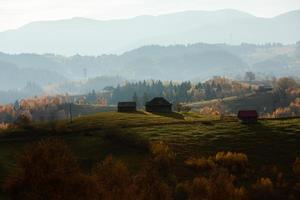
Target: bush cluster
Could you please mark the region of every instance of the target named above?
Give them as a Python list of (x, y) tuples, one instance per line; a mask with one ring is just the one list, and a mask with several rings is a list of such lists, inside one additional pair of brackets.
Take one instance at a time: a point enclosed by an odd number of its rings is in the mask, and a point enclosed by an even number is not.
[(248, 158), (246, 154), (233, 152), (219, 152), (213, 157), (209, 156), (211, 157), (205, 158), (206, 157), (196, 158), (192, 157), (185, 161), (186, 165), (197, 170), (202, 172), (214, 170), (219, 168), (223, 168), (228, 170), (229, 172), (238, 174), (239, 173), (243, 173), (247, 170), (248, 162)]
[[(19, 156), (16, 170), (7, 179), (4, 186), (5, 191), (8, 193), (11, 199), (37, 200), (41, 199), (60, 200), (76, 199), (133, 200), (167, 200), (171, 199), (182, 200), (186, 199), (191, 200), (259, 200), (285, 199), (294, 200), (299, 199), (300, 195), (300, 159), (297, 157), (292, 167), (294, 175), (294, 179), (288, 181), (284, 179), (283, 174), (273, 167), (274, 171), (269, 167), (270, 177), (260, 177), (256, 176), (253, 182), (253, 170), (247, 170), (249, 167), (247, 155), (241, 153), (231, 152), (218, 152), (215, 156), (196, 158), (191, 158), (185, 161), (187, 167), (186, 170), (193, 168), (198, 173), (193, 173), (189, 176), (179, 179), (174, 166), (177, 165), (176, 160), (176, 156), (168, 145), (162, 142), (152, 143), (150, 148), (151, 154), (146, 162), (142, 164), (140, 169), (133, 174), (122, 161), (115, 159), (110, 155), (98, 163), (91, 169), (90, 173), (83, 172), (69, 147), (63, 141), (56, 139), (47, 139), (38, 142), (25, 148), (22, 154)], [(270, 174), (278, 174), (274, 176)]]

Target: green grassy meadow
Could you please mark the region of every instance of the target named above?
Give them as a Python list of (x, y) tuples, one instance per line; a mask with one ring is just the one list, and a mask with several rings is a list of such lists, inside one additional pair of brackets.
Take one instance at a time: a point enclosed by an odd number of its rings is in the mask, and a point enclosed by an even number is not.
[[(233, 151), (246, 153), (250, 161), (254, 167), (264, 165), (276, 164), (284, 170), (288, 167), (290, 167), (296, 156), (300, 156), (300, 119), (265, 120), (261, 120), (256, 124), (243, 124), (234, 118), (226, 118), (221, 120), (219, 116), (205, 116), (192, 113), (152, 114), (143, 111), (134, 113), (125, 113), (109, 112), (86, 116), (74, 119), (72, 123), (66, 120), (53, 123), (35, 123), (32, 127), (21, 129), (10, 129), (0, 132), (0, 185), (6, 177), (15, 167), (16, 159), (18, 155), (26, 145), (43, 138), (52, 137), (59, 137), (66, 141), (78, 158), (81, 165), (88, 171), (96, 162), (101, 160), (110, 154), (122, 160), (127, 163), (131, 170), (136, 170), (142, 162), (148, 157), (147, 144), (150, 141), (164, 141), (171, 146), (177, 156), (179, 166), (186, 159), (192, 156), (206, 156), (211, 155), (219, 151)], [(0, 199), (5, 197), (0, 195)]]
[[(274, 98), (272, 93), (270, 92), (266, 92), (264, 93), (253, 93), (247, 94), (243, 96), (237, 97), (238, 96), (227, 97), (222, 99), (222, 104), (226, 109), (228, 112), (232, 113), (236, 113), (240, 110), (249, 109), (253, 109), (258, 111), (262, 113), (268, 112), (272, 112), (273, 110), (273, 106), (269, 106), (274, 104)], [(220, 100), (214, 99), (212, 100), (211, 100), (196, 102), (186, 104), (183, 106), (191, 108), (194, 111), (198, 111), (202, 108), (208, 106), (206, 107), (210, 107), (217, 103)]]

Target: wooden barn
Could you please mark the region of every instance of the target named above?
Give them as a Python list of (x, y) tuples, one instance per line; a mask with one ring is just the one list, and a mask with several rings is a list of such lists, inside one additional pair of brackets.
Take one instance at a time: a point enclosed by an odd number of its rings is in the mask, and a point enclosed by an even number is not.
[(256, 110), (240, 110), (238, 113), (238, 119), (242, 121), (242, 122), (249, 123), (257, 122), (258, 116), (258, 114)]
[(135, 112), (137, 110), (136, 107), (136, 102), (119, 102), (118, 105), (118, 112)]
[(147, 112), (158, 112), (165, 113), (172, 112), (172, 104), (162, 97), (155, 97), (150, 101), (146, 103), (145, 107)]

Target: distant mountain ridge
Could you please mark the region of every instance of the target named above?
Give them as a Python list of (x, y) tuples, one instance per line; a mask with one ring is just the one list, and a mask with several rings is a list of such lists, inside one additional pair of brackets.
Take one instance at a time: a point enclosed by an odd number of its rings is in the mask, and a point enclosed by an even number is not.
[(162, 46), (156, 45), (144, 46), (119, 55), (114, 54), (97, 56), (85, 56), (77, 55), (68, 57), (52, 54), (12, 54), (0, 53), (0, 102), (13, 102), (17, 99), (32, 96), (39, 95), (43, 92), (54, 94), (57, 93), (87, 93), (95, 89), (98, 91), (107, 86), (114, 86), (125, 81), (134, 81), (154, 79), (179, 81), (187, 80), (198, 81), (203, 81), (215, 76), (240, 77), (247, 71), (252, 71), (256, 73), (257, 77), (274, 76), (300, 76), (300, 42), (292, 45), (273, 44), (257, 45), (249, 44), (235, 45), (198, 43), (190, 45), (180, 45)]
[[(0, 53), (0, 62), (7, 63), (7, 67), (3, 64), (3, 69), (7, 69), (14, 65), (23, 70), (36, 71), (50, 72), (53, 74), (59, 74), (69, 80), (82, 80), (87, 78), (93, 78), (99, 76), (119, 76), (129, 80), (159, 79), (164, 80), (203, 80), (217, 75), (221, 76), (225, 75), (230, 76), (241, 74), (248, 70), (267, 75), (278, 76), (300, 76), (300, 43), (289, 45), (275, 44), (257, 45), (249, 44), (235, 45), (198, 43), (191, 45), (175, 45), (167, 46), (151, 45), (138, 48), (119, 55), (114, 54), (97, 56), (84, 56), (78, 55), (67, 57), (51, 54), (37, 55), (39, 54), (10, 54)], [(54, 82), (46, 79), (41, 80), (38, 84), (45, 85), (44, 81)]]
[(25, 68), (21, 68), (14, 63), (10, 62), (2, 61), (0, 59), (0, 90), (15, 89), (19, 89), (24, 87), (27, 83), (32, 82), (33, 82), (42, 86), (59, 82), (63, 82), (67, 80), (66, 78), (59, 73), (54, 71), (43, 69)]
[(117, 53), (122, 53), (141, 46), (156, 44), (157, 45), (188, 44), (201, 42), (208, 43), (226, 43), (230, 44), (251, 43), (258, 44), (272, 42), (279, 42), (285, 44), (294, 43), (300, 40), (300, 10), (293, 11), (271, 18), (261, 18), (242, 12), (235, 10), (220, 10), (218, 11), (189, 11), (156, 16), (141, 16), (129, 19), (101, 21), (83, 18), (74, 18), (65, 20), (34, 22), (15, 30), (0, 32), (0, 51), (8, 53), (39, 53), (37, 54), (51, 53), (65, 55), (73, 55), (77, 54), (86, 55), (95, 55)]

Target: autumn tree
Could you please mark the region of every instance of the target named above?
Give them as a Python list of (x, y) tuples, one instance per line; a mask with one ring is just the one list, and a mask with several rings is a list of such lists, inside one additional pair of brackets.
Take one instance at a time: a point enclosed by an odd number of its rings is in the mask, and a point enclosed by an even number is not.
[(151, 153), (150, 160), (144, 164), (134, 180), (136, 186), (138, 187), (136, 192), (137, 196), (136, 198), (140, 200), (165, 200), (172, 199), (172, 190), (170, 186), (171, 182), (170, 177), (172, 173), (172, 168), (174, 163), (175, 155), (168, 145), (162, 142), (156, 142), (151, 144), (151, 149), (150, 147)]
[(251, 198), (255, 200), (265, 200), (274, 199), (275, 196), (274, 191), (274, 185), (271, 179), (269, 178), (261, 178), (256, 181), (256, 182), (252, 187)]
[(216, 171), (213, 173), (211, 173), (209, 177), (200, 176), (195, 178), (191, 181), (185, 182), (182, 186), (186, 192), (189, 200), (223, 200), (227, 199), (234, 200), (247, 200), (248, 196), (245, 187), (238, 187), (234, 185), (235, 178), (234, 176), (225, 171)]
[(173, 166), (175, 161), (175, 155), (174, 153), (168, 145), (163, 142), (156, 142), (151, 144), (151, 157), (150, 161), (154, 167), (156, 167), (159, 172), (163, 173), (163, 175), (167, 175), (167, 173), (171, 172)]
[(24, 152), (20, 155), (17, 163), (17, 167), (13, 174), (8, 177), (5, 184), (5, 189), (12, 199), (36, 200), (41, 199), (57, 200), (80, 199), (95, 199), (96, 189), (92, 179), (82, 174), (75, 158), (66, 144), (60, 140), (54, 139), (47, 139), (36, 143), (25, 148)]
[(296, 81), (292, 78), (287, 77), (283, 77), (283, 78), (278, 79), (276, 83), (275, 88), (278, 91), (283, 91), (281, 92), (288, 90), (286, 89), (292, 88), (296, 86), (297, 86), (297, 85)]
[(159, 172), (154, 168), (150, 165), (146, 165), (142, 167), (142, 168), (135, 178), (134, 182), (137, 187), (136, 194), (136, 199), (139, 200), (171, 200), (172, 198), (172, 190), (170, 186), (163, 180)]
[(275, 87), (274, 90), (274, 97), (276, 101), (276, 102), (280, 107), (284, 107), (288, 105), (289, 104), (288, 95), (288, 91), (297, 86), (297, 84), (295, 80), (291, 78), (287, 77), (283, 77), (276, 81)]
[(132, 178), (128, 170), (126, 165), (120, 161), (114, 160), (112, 156), (108, 156), (105, 160), (97, 164), (93, 171), (93, 174), (92, 174), (96, 181), (98, 198), (108, 200), (117, 200), (121, 199), (126, 200), (136, 200), (135, 193), (135, 187), (133, 183)]

